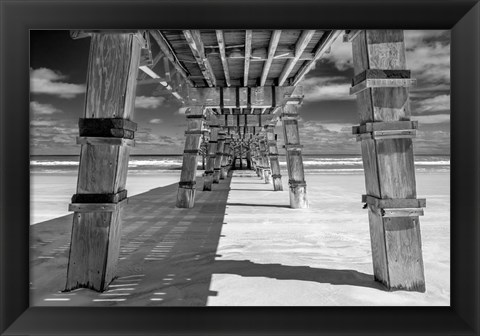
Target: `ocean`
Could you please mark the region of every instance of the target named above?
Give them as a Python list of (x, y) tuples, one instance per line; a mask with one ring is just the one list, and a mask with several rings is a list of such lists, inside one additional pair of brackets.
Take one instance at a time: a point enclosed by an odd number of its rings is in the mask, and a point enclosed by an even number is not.
[[(31, 173), (30, 182), (30, 203), (31, 225), (69, 214), (68, 207), (72, 196), (76, 191), (79, 156), (32, 156), (30, 162)], [(180, 175), (182, 162), (182, 156), (162, 155), (132, 155), (130, 159), (126, 187), (129, 197), (146, 192), (150, 189), (178, 183)], [(337, 181), (336, 176), (350, 176), (363, 183), (363, 169), (361, 157), (356, 155), (304, 155), (303, 158), (307, 184), (312, 187), (311, 181), (315, 181), (317, 177), (328, 175), (332, 181)], [(450, 168), (450, 156), (428, 155), (415, 156), (416, 171), (419, 176), (434, 173), (438, 175), (448, 175)], [(282, 176), (287, 176), (285, 156), (279, 156)], [(202, 161), (200, 157), (199, 161), (197, 176), (202, 174)]]
[[(362, 173), (363, 169), (362, 160), (360, 155), (307, 155), (303, 155), (304, 170), (306, 174), (320, 174), (324, 173), (333, 174), (331, 173), (340, 174)], [(182, 155), (131, 155), (129, 162), (129, 174), (173, 173), (177, 172), (181, 169), (182, 161)], [(78, 171), (79, 156), (57, 156), (45, 155), (43, 156), (32, 156), (30, 162), (30, 166), (32, 173), (47, 173), (54, 174), (69, 173)], [(415, 155), (415, 164), (416, 172), (450, 172), (450, 155)], [(286, 165), (285, 156), (279, 156), (280, 164), (282, 169), (286, 171)], [(202, 169), (202, 163), (200, 158), (198, 169)]]

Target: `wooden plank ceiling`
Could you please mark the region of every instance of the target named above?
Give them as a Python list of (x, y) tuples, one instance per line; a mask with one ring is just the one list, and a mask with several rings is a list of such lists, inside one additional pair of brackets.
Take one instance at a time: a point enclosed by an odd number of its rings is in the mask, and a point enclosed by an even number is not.
[[(160, 48), (164, 56), (168, 58), (172, 68), (165, 81), (169, 81), (173, 71), (179, 79), (194, 87), (220, 87), (291, 86), (297, 85), (305, 75), (313, 66), (329, 49), (331, 44), (339, 35), (340, 31), (332, 30), (155, 30), (150, 32), (152, 43), (152, 50)], [(172, 86), (179, 86), (173, 80)]]
[[(329, 51), (331, 45), (343, 31), (337, 30), (150, 30), (145, 32), (147, 51), (138, 84), (160, 83), (159, 90), (169, 90), (180, 101), (185, 102), (184, 92), (187, 86), (197, 88), (220, 87), (224, 88), (268, 86), (297, 86), (322, 56)], [(274, 114), (275, 107), (262, 108), (211, 108), (211, 112), (216, 115), (241, 114)], [(243, 139), (245, 133), (257, 133), (256, 129), (250, 130), (245, 122), (237, 131)]]

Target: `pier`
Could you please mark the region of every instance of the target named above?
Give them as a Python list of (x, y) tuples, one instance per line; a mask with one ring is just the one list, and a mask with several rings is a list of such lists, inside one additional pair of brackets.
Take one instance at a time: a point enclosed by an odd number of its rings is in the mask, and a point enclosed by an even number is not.
[[(188, 305), (204, 305), (209, 294), (204, 287), (213, 268), (222, 274), (222, 262), (208, 263), (218, 257), (216, 246), (227, 208), (227, 197), (234, 197), (230, 187), (240, 178), (233, 169), (251, 168), (252, 175), (244, 181), (261, 181), (262, 189), (269, 190), (263, 207), (256, 186), (248, 193), (250, 200), (259, 203), (247, 205), (266, 209), (256, 214), (260, 219), (284, 208), (301, 223), (302, 213), (308, 213), (311, 200), (306, 184), (298, 122), (303, 96), (301, 84), (305, 76), (329, 50), (336, 39), (341, 38), (352, 45), (354, 72), (350, 94), (355, 95), (358, 103), (359, 125), (353, 127), (352, 132), (362, 149), (366, 191), (351, 189), (368, 211), (375, 283), (368, 275), (353, 273), (338, 277), (331, 272), (325, 276), (334, 283), (354, 282), (388, 290), (425, 291), (425, 281), (419, 217), (423, 215), (424, 199), (417, 199), (412, 140), (419, 125), (410, 120), (409, 89), (415, 82), (406, 66), (403, 31), (399, 30), (224, 30), (150, 30), (146, 31), (71, 31), (72, 38), (91, 38), (85, 109), (80, 119), (77, 143), (82, 145), (77, 190), (70, 205), (72, 226), (70, 237), (57, 247), (60, 251), (68, 249), (66, 274), (58, 275), (55, 285), (71, 295), (84, 288), (94, 290), (89, 296), (115, 297), (116, 288), (133, 279), (140, 283), (144, 280), (141, 293), (131, 296), (132, 304), (144, 304), (147, 298), (177, 304), (171, 299), (151, 296), (162, 281), (175, 281), (175, 288), (182, 286), (196, 288), (179, 296)], [(136, 85), (156, 82), (186, 107), (185, 143), (180, 181), (177, 185), (157, 189), (129, 200), (126, 185), (130, 147), (135, 145), (136, 125), (133, 114)], [(278, 161), (279, 149), (286, 154), (288, 176), (282, 176)], [(279, 122), (283, 127), (284, 143), (279, 145), (274, 129)], [(205, 175), (198, 178), (197, 167), (200, 154), (205, 160)], [(128, 275), (127, 269), (142, 266), (141, 259), (151, 266)], [(247, 203), (233, 202), (229, 207), (245, 207)], [(35, 262), (49, 263), (49, 254)], [(242, 267), (258, 270), (261, 266), (247, 264)], [(179, 237), (186, 239), (175, 245)], [(209, 266), (202, 270), (205, 260)]]

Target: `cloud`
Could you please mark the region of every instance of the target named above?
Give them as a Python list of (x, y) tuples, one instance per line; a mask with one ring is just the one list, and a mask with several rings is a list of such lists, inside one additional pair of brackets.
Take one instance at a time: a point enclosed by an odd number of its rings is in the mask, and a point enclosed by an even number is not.
[(444, 111), (450, 111), (450, 95), (438, 95), (433, 97), (419, 100), (416, 100), (414, 103), (417, 107), (413, 110), (417, 113), (433, 112)]
[[(407, 68), (412, 70), (412, 76), (419, 79), (422, 85), (426, 83), (430, 84), (443, 81), (449, 83), (450, 77), (450, 36), (448, 31), (442, 30), (405, 30), (404, 35), (406, 50)], [(332, 45), (330, 53), (325, 55), (322, 60), (333, 64), (338, 70), (343, 71), (353, 68), (352, 55), (352, 44), (343, 42), (342, 38), (338, 38)]]
[(30, 124), (35, 127), (48, 127), (55, 126), (57, 123), (55, 121), (43, 120), (32, 120)]
[(407, 44), (407, 66), (412, 72), (412, 77), (417, 78), (421, 84), (428, 84), (441, 82), (446, 83), (450, 83), (450, 44), (446, 44), (439, 42), (427, 44), (415, 44), (413, 43)]
[(176, 114), (185, 115), (185, 114), (188, 109), (188, 107), (180, 107), (176, 113)]
[(416, 138), (414, 138), (414, 152), (417, 154), (423, 153), (428, 154), (448, 154), (450, 151), (450, 140), (451, 138), (449, 129), (444, 130), (438, 129), (438, 125), (424, 124), (420, 122), (419, 127)]
[(332, 45), (330, 53), (326, 54), (323, 59), (328, 62), (333, 63), (336, 68), (341, 71), (344, 71), (353, 67), (352, 48), (352, 44), (344, 42), (342, 36), (338, 37)]
[(135, 100), (135, 106), (136, 108), (149, 109), (154, 109), (160, 106), (164, 103), (165, 99), (164, 97), (157, 97), (138, 96)]
[(37, 115), (49, 115), (62, 112), (62, 111), (49, 104), (43, 104), (39, 103), (36, 101), (32, 101), (30, 104), (30, 108), (33, 113)]
[[(322, 121), (311, 121), (299, 122), (299, 129), (301, 142), (304, 147), (304, 153), (323, 153), (327, 154), (340, 153), (360, 153), (360, 147), (355, 138), (351, 133), (352, 124), (344, 123), (326, 123)], [(280, 141), (283, 142), (283, 136), (279, 133)]]
[(161, 124), (163, 122), (162, 119), (156, 118), (158, 119), (151, 119), (149, 122), (149, 123), (154, 124)]
[(450, 115), (448, 114), (436, 114), (432, 115), (412, 116), (411, 119), (414, 120), (418, 121), (420, 125), (423, 124), (431, 124), (446, 123), (450, 121)]
[(31, 69), (30, 74), (30, 89), (32, 93), (53, 95), (68, 99), (76, 97), (78, 95), (85, 93), (85, 85), (66, 83), (60, 81), (68, 78), (59, 72), (46, 68), (40, 68), (38, 69)]
[(349, 90), (351, 85), (346, 78), (342, 77), (311, 77), (301, 82), (303, 87), (305, 98), (303, 99), (307, 102), (314, 102), (330, 100), (351, 100), (355, 99), (355, 96), (350, 95)]

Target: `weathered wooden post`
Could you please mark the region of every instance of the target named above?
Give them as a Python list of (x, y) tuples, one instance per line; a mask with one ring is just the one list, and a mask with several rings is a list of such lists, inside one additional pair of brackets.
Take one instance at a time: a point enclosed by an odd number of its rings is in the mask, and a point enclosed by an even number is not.
[(266, 139), (262, 137), (260, 140), (260, 145), (261, 157), (262, 165), (264, 176), (264, 182), (267, 184), (271, 183), (271, 177), (270, 164), (268, 154), (268, 148)]
[(226, 179), (228, 174), (228, 154), (230, 147), (230, 138), (226, 138), (224, 142), (224, 148), (222, 156), (221, 168), (220, 175), (220, 179)]
[(74, 210), (69, 259), (65, 289), (70, 290), (81, 287), (102, 291), (106, 289), (115, 276), (121, 236), (121, 209), (126, 202), (127, 194), (125, 189), (129, 154), (129, 146), (134, 144), (134, 133), (137, 125), (131, 121), (134, 110), (136, 83), (142, 46), (144, 42), (140, 34), (128, 33), (92, 33), (90, 46), (84, 118), (79, 121), (80, 135), (77, 140), (81, 147), (77, 190), (69, 207), (70, 212)]
[(185, 146), (183, 157), (182, 168), (177, 197), (176, 206), (179, 208), (191, 208), (194, 206), (195, 198), (195, 190), (197, 166), (197, 158), (200, 145), (201, 136), (205, 131), (203, 128), (204, 118), (204, 108), (200, 106), (193, 106), (188, 109), (186, 114), (187, 122), (187, 126)]
[(251, 170), (252, 168), (252, 164), (251, 149), (251, 145), (250, 145), (246, 153), (246, 160), (247, 170)]
[(254, 145), (255, 145), (255, 155), (256, 167), (257, 175), (261, 178), (263, 179), (264, 175), (262, 162), (261, 158), (260, 151), (259, 139), (257, 138)]
[(210, 130), (211, 130), (209, 143), (208, 144), (208, 156), (206, 169), (205, 173), (203, 191), (211, 191), (212, 187), (214, 171), (214, 167), (216, 155), (217, 148), (218, 138), (219, 125), (210, 124)]
[(223, 157), (223, 153), (226, 136), (226, 132), (222, 130), (218, 132), (218, 139), (216, 156), (215, 161), (213, 179), (213, 183), (219, 183), (221, 175), (221, 166)]
[(240, 166), (240, 170), (243, 170), (243, 146), (240, 142), (239, 149)]
[(249, 153), (250, 153), (251, 166), (253, 171), (257, 172), (256, 160), (255, 155), (255, 145), (254, 140), (252, 140), (249, 145), (249, 149), (250, 149)]
[(206, 140), (205, 135), (203, 135), (202, 138), (201, 146), (200, 147), (202, 159), (202, 170), (206, 170), (206, 159), (207, 155), (208, 147)]
[(300, 106), (296, 104), (288, 104), (283, 107), (282, 120), (286, 153), (287, 166), (289, 177), (289, 186), (290, 206), (293, 208), (308, 208), (308, 202), (306, 188), (306, 183), (304, 177), (304, 170), (301, 152), (301, 147), (298, 128), (298, 115), (297, 110)]
[(416, 123), (410, 121), (409, 92), (408, 88), (412, 83), (409, 70), (405, 70), (406, 66), (404, 38), (402, 30), (368, 30), (357, 33), (353, 39), (353, 53), (354, 75), (351, 93), (356, 94), (360, 121), (360, 125), (353, 130), (361, 144), (367, 195), (363, 195), (363, 200), (368, 206), (368, 211), (374, 272), (375, 279), (390, 289), (400, 289), (425, 292), (425, 283), (421, 244), (419, 217), (423, 212), (425, 200), (416, 198), (415, 171), (412, 138), (415, 134)]
[(278, 156), (278, 152), (276, 135), (274, 132), (275, 126), (269, 126), (267, 129), (267, 138), (269, 151), (268, 153), (270, 160), (270, 164), (272, 175), (273, 181), (274, 191), (282, 191), (283, 189), (281, 177), (281, 173), (279, 161)]

